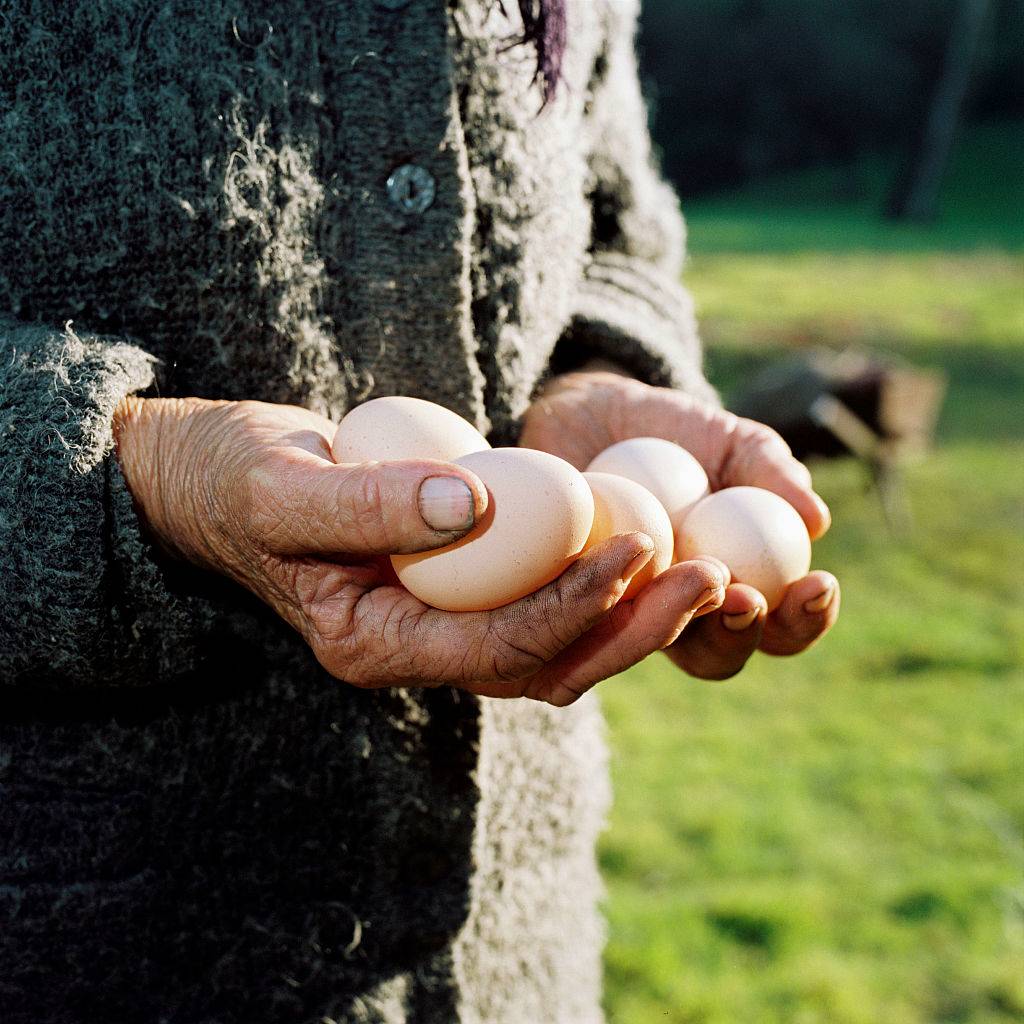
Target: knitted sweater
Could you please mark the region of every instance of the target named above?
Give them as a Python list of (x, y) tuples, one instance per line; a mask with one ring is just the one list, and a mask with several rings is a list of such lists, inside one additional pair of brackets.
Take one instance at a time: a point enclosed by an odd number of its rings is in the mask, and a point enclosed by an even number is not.
[(112, 450), (111, 411), (125, 394), (190, 395), (296, 403), (337, 418), (356, 402), (384, 394), (414, 394), (451, 407), (501, 443), (514, 443), (520, 418), (545, 374), (599, 353), (647, 380), (705, 393), (690, 305), (678, 283), (684, 236), (674, 197), (653, 172), (632, 47), (634, 0), (570, 0), (564, 83), (543, 111), (530, 47), (515, 46), (514, 4), (477, 0), (211, 0), (202, 4), (146, 0), (8, 0), (0, 14), (0, 1018), (8, 1024), (263, 1022), (590, 1024), (599, 1020), (601, 930), (594, 845), (608, 798), (600, 715), (591, 697), (563, 711), (524, 701), (488, 701), (448, 689), (362, 691), (326, 676), (297, 636), (233, 584), (162, 558), (142, 533)]

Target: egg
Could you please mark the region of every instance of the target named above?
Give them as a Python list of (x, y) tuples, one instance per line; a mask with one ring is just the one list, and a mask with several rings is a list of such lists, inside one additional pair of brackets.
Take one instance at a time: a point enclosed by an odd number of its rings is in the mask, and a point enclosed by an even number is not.
[(403, 396), (376, 398), (353, 408), (342, 420), (333, 438), (332, 455), (338, 464), (409, 459), (431, 459), (453, 461), (469, 453), (490, 449), (489, 443), (470, 423), (444, 407), (421, 399)]
[(625, 440), (612, 445), (596, 456), (587, 468), (587, 472), (609, 473), (629, 479), (641, 485), (657, 498), (667, 512), (674, 529), (694, 504), (709, 493), (708, 478), (702, 466), (688, 451), (673, 442), (653, 437), (639, 437)]
[(671, 564), (674, 544), (672, 526), (667, 513), (659, 501), (644, 487), (625, 477), (599, 472), (587, 472), (583, 474), (591, 490), (594, 500), (594, 522), (586, 546), (587, 550), (615, 535), (639, 531), (649, 536), (654, 544), (654, 553), (649, 561), (631, 580), (623, 596), (623, 601), (631, 598)]
[(500, 448), (475, 452), (451, 460), (475, 473), (488, 489), (488, 507), (481, 521), (461, 540), (435, 550), (408, 555), (395, 555), (390, 559), (402, 585), (427, 605), (449, 611), (479, 611), (499, 607), (536, 591), (561, 574), (582, 552), (592, 529), (595, 502), (584, 476), (568, 463), (552, 455), (531, 449)]
[(685, 516), (676, 534), (676, 559), (682, 561), (702, 555), (716, 556), (730, 568), (734, 582), (742, 582), (759, 590), (766, 598), (769, 612), (781, 603), (788, 586), (808, 573), (811, 560), (811, 542), (803, 520), (790, 504), (774, 493), (756, 487), (738, 486), (715, 492), (702, 500)]

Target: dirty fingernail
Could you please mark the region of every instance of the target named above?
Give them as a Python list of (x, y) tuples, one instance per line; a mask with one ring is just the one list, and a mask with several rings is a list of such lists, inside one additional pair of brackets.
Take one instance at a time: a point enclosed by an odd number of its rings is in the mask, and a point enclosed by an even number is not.
[(708, 613), (718, 608), (724, 599), (724, 591), (722, 587), (711, 587), (702, 592), (695, 602), (691, 614), (693, 618), (699, 617)]
[(435, 531), (448, 532), (468, 529), (474, 523), (474, 504), (473, 495), (468, 485), (461, 479), (454, 477), (429, 477), (421, 484), (418, 498), (421, 517), (428, 526)]
[(804, 604), (804, 611), (810, 614), (816, 614), (825, 610), (831, 602), (834, 594), (834, 587), (830, 584), (822, 593), (815, 598), (808, 601)]
[(757, 606), (743, 613), (731, 614), (723, 614), (722, 618), (722, 622), (725, 628), (732, 632), (741, 632), (749, 628), (756, 619), (762, 610), (761, 606)]
[(624, 582), (627, 582), (649, 562), (653, 555), (653, 547), (643, 550), (634, 557), (623, 572), (621, 577)]

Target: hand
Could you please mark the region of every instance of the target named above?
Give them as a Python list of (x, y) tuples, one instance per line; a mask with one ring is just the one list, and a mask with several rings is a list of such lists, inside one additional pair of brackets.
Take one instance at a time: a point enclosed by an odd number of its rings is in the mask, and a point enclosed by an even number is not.
[[(622, 535), (592, 550), (549, 586), (513, 604), (485, 613), (449, 613), (430, 608), (395, 584), (386, 555), (441, 547), (463, 535), (486, 509), (487, 491), (475, 474), (452, 464), (422, 460), (338, 466), (330, 457), (331, 421), (301, 408), (260, 403), (130, 398), (114, 415), (118, 458), (142, 518), (157, 542), (173, 555), (225, 575), (251, 590), (301, 633), (322, 665), (334, 676), (361, 687), (450, 684), (487, 696), (527, 696), (562, 706), (599, 680), (624, 668), (621, 651), (607, 648), (606, 615), (620, 599), (630, 579), (651, 557), (651, 540), (642, 534)], [(648, 652), (671, 641), (694, 614), (722, 602), (725, 582), (716, 565), (695, 561), (681, 577), (673, 608), (649, 614), (632, 650)], [(621, 628), (629, 634), (635, 600), (622, 616)]]
[[(783, 439), (767, 426), (734, 415), (670, 389), (656, 388), (613, 372), (586, 370), (556, 378), (526, 413), (520, 444), (558, 455), (582, 470), (603, 448), (630, 437), (655, 436), (677, 442), (691, 452), (706, 469), (713, 490), (744, 484), (769, 489), (789, 501), (802, 517), (813, 540), (825, 534), (831, 522), (827, 507), (812, 489), (809, 471), (793, 457)], [(701, 678), (724, 679), (738, 672), (756, 649), (775, 655), (792, 655), (809, 647), (836, 622), (840, 601), (838, 581), (828, 572), (815, 571), (791, 585), (781, 606), (768, 616), (764, 596), (744, 584), (729, 585), (721, 608), (691, 624), (666, 651), (672, 660), (690, 674)], [(674, 602), (675, 566), (643, 590), (636, 601), (649, 597), (648, 591), (658, 587), (661, 602)]]

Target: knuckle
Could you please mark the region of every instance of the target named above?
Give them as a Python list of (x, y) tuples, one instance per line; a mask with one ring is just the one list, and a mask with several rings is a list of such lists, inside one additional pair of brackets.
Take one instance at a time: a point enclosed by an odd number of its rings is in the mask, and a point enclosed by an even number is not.
[(582, 692), (573, 689), (566, 685), (559, 685), (558, 687), (552, 688), (549, 692), (545, 693), (542, 699), (545, 703), (557, 708), (565, 708), (575, 703), (583, 696)]
[(771, 427), (756, 420), (744, 419), (742, 423), (750, 440), (761, 445), (780, 445), (788, 450), (788, 446), (779, 433)]
[(711, 604), (720, 605), (725, 598), (727, 577), (713, 564), (699, 557), (686, 563), (679, 563), (680, 567), (685, 569), (684, 583), (686, 588), (683, 593), (689, 597), (691, 611), (710, 609)]
[(760, 445), (762, 452), (769, 456), (774, 456), (780, 469), (797, 477), (804, 486), (809, 486), (811, 479), (811, 474), (808, 468), (793, 455), (791, 447), (785, 439), (772, 428), (764, 425), (759, 425), (762, 432)]
[[(580, 622), (575, 610), (578, 596), (572, 584), (563, 578), (541, 595), (532, 595), (519, 603), (514, 618), (496, 616), (491, 620), (483, 650), (492, 676), (507, 681), (521, 680), (534, 674), (593, 623)], [(599, 609), (589, 618), (596, 622), (602, 613)]]
[(552, 656), (595, 625), (615, 606), (626, 586), (617, 581), (613, 587), (605, 586), (601, 575), (593, 566), (582, 571), (580, 577), (574, 580), (563, 576), (557, 582), (551, 597), (552, 605), (541, 618), (539, 636)]
[(560, 577), (549, 596), (544, 613), (535, 616), (535, 625), (531, 638), (533, 647), (549, 657), (567, 643), (570, 638), (567, 617), (569, 602), (565, 583)]
[(356, 510), (360, 518), (370, 522), (380, 518), (384, 505), (380, 474), (372, 471), (362, 470), (356, 474), (356, 485), (354, 494)]
[(307, 639), (314, 655), (322, 667), (334, 678), (360, 688), (371, 688), (379, 684), (373, 664), (367, 660), (357, 646), (332, 636), (329, 631), (322, 631), (314, 624)]
[(347, 528), (362, 545), (369, 548), (384, 550), (389, 548), (388, 528), (386, 510), (385, 489), (379, 473), (363, 470), (353, 471), (347, 481), (344, 505), (344, 512)]
[(520, 681), (534, 674), (543, 667), (547, 660), (543, 652), (539, 650), (529, 641), (514, 634), (499, 626), (494, 626), (481, 650), (482, 673), (484, 677), (506, 682), (515, 682)]
[[(695, 566), (692, 581), (695, 588), (699, 588), (697, 596), (709, 591), (717, 593), (724, 598), (725, 583), (721, 571), (709, 562), (703, 561), (698, 561)], [(709, 593), (709, 598), (714, 595)]]
[(338, 678), (363, 688), (402, 685), (422, 675), (413, 652), (417, 650), (415, 635), (422, 612), (400, 603), (380, 604), (371, 593), (363, 597), (349, 600), (344, 610), (333, 609), (327, 619), (314, 617), (314, 650), (325, 667)]
[(340, 575), (317, 572), (304, 572), (301, 566), (295, 567), (287, 587), (300, 611), (303, 635), (319, 661), (333, 675), (340, 676), (363, 671), (357, 620), (358, 595), (349, 591)]
[[(560, 640), (564, 643), (590, 628), (607, 613), (616, 607), (628, 584), (617, 575), (612, 579), (608, 579), (607, 570), (596, 565), (585, 566), (578, 562), (579, 575), (571, 579), (567, 574), (558, 580), (556, 616), (547, 623), (560, 632)], [(637, 548), (637, 554), (643, 549)]]

